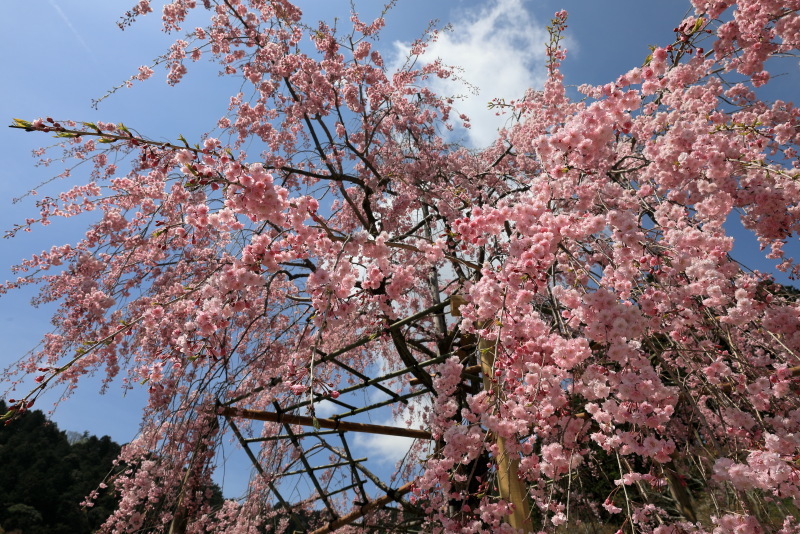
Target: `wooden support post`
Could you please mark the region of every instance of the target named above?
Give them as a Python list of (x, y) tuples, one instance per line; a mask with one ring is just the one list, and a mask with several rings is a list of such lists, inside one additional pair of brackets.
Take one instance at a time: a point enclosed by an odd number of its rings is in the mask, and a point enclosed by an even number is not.
[[(519, 458), (515, 455), (507, 454), (505, 439), (498, 436), (496, 440), (498, 455), (497, 461), (498, 487), (500, 497), (513, 505), (513, 512), (508, 518), (509, 524), (516, 529), (520, 529), (526, 533), (533, 532), (529, 499), (524, 486), (519, 476)], [(494, 392), (495, 398), (499, 398), (500, 386), (492, 382), (496, 348), (496, 342), (483, 339), (479, 339), (478, 348), (483, 377), (483, 382), (485, 390)]]
[(348, 431), (361, 432), (429, 440), (432, 439), (431, 432), (419, 429), (411, 429), (380, 425), (369, 424), (312, 417), (236, 408), (232, 407), (219, 407), (217, 414), (228, 417), (239, 417), (276, 423), (327, 428), (339, 431)]
[[(509, 524), (516, 529), (521, 529), (525, 534), (533, 532), (533, 526), (528, 495), (519, 477), (519, 460), (516, 456), (512, 457), (507, 453), (504, 438), (497, 436), (496, 440), (498, 455), (497, 461), (498, 479), (498, 489), (501, 498), (512, 504), (514, 509), (508, 520)], [(478, 342), (479, 363), (485, 391), (494, 391), (495, 398), (499, 398), (500, 388), (498, 384), (492, 382), (496, 348), (496, 342), (480, 338)], [(460, 316), (460, 306), (465, 303), (465, 299), (459, 295), (452, 295), (450, 299), (451, 305), (451, 315)], [(481, 327), (486, 327), (489, 323), (484, 323)]]

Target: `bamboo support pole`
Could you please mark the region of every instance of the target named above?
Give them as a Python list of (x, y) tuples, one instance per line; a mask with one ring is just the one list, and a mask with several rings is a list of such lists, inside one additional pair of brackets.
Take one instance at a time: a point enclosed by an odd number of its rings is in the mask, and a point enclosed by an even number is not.
[(320, 427), (341, 431), (348, 431), (369, 433), (430, 440), (432, 437), (430, 432), (419, 429), (409, 429), (389, 426), (369, 424), (288, 414), (227, 407), (219, 407), (218, 414), (227, 417), (237, 417), (283, 424)]
[[(369, 386), (375, 386), (389, 395), (393, 400), (393, 402), (405, 402), (402, 400), (397, 400), (401, 397), (396, 393), (388, 389), (381, 386), (379, 383), (411, 372), (410, 368), (405, 368), (377, 377), (375, 377), (361, 383), (338, 390), (341, 395), (355, 391), (361, 390)], [(418, 367), (426, 367), (443, 361), (452, 354), (448, 353), (419, 363)], [(283, 408), (286, 411), (290, 411), (312, 404), (308, 399)], [(313, 402), (318, 402), (324, 400), (332, 400), (329, 394), (316, 394)], [(330, 361), (338, 363), (335, 359)], [(425, 391), (420, 392), (425, 394)]]
[[(500, 497), (513, 505), (513, 510), (507, 521), (513, 528), (520, 529), (526, 533), (534, 532), (531, 517), (531, 512), (527, 492), (519, 476), (519, 459), (514, 455), (509, 454), (506, 449), (505, 439), (497, 435), (496, 440), (498, 455), (497, 460), (498, 488)], [(483, 339), (480, 339), (478, 345), (480, 364), (482, 368), (484, 389), (488, 391), (494, 391), (495, 398), (499, 398), (500, 386), (492, 381), (496, 347), (496, 342)]]
[[(364, 480), (358, 476), (357, 469), (361, 464), (361, 462), (355, 462), (343, 432), (338, 432), (339, 436), (345, 455), (338, 454), (339, 457), (349, 461), (351, 466), (351, 477), (356, 483), (363, 503), (368, 501), (368, 496), (364, 487)], [(324, 439), (320, 441), (324, 443)]]
[(360, 483), (354, 483), (347, 486), (342, 487), (328, 493), (328, 496), (331, 497), (338, 494), (343, 493), (347, 491), (354, 490), (360, 487)]
[[(359, 471), (378, 487), (382, 491), (387, 494), (394, 494), (392, 489), (388, 486), (378, 477), (368, 469), (362, 463), (355, 463), (354, 468)], [(418, 510), (414, 510), (411, 505), (397, 496), (396, 501), (405, 509), (415, 512), (419, 512)], [(324, 446), (334, 454), (345, 459), (347, 457), (338, 450), (326, 444)], [(364, 503), (368, 500), (366, 496), (364, 496)], [(343, 443), (346, 445), (346, 440), (342, 439)]]
[[(513, 457), (506, 452), (505, 439), (497, 435), (496, 440), (498, 452), (497, 464), (498, 478), (498, 489), (500, 497), (513, 505), (513, 510), (508, 519), (509, 524), (514, 528), (527, 533), (534, 532), (529, 501), (527, 493), (519, 476), (519, 459), (515, 456)], [(498, 384), (492, 382), (496, 348), (496, 343), (482, 338), (478, 342), (479, 363), (482, 373), (483, 384), (485, 390), (494, 392), (495, 398), (499, 398), (500, 388)], [(459, 295), (452, 295), (450, 299), (451, 303), (451, 315), (460, 316), (460, 306), (465, 303), (465, 299)]]
[(411, 398), (417, 397), (427, 393), (426, 389), (425, 390), (415, 391), (399, 396), (395, 399), (388, 399), (384, 401), (352, 410), (344, 413), (334, 415), (332, 418), (337, 419), (348, 417), (361, 413), (373, 410), (385, 406), (393, 404), (400, 401), (403, 402)]
[(280, 505), (287, 511), (291, 518), (298, 522), (299, 524), (308, 526), (305, 518), (298, 515), (294, 512), (292, 507), (282, 496), (273, 482), (265, 471), (263, 467), (249, 447), (240, 431), (235, 423), (231, 420), (229, 416), (225, 416), (226, 421), (241, 444), (246, 454), (261, 477), (266, 480), (270, 490), (276, 497)]
[[(278, 434), (276, 435), (253, 438), (248, 438), (244, 440), (244, 443), (256, 443), (280, 440), (285, 439), (292, 439), (288, 434)], [(339, 432), (332, 430), (327, 430), (325, 431), (314, 431), (297, 434), (293, 437), (299, 438), (312, 437), (320, 437), (320, 436), (337, 434)]]
[[(346, 461), (340, 462), (317, 466), (314, 466), (310, 469), (313, 471), (325, 469), (331, 469), (344, 466), (350, 466), (354, 462), (364, 462), (368, 460), (365, 456), (364, 458), (354, 459), (351, 461)], [(301, 474), (309, 472), (305, 469), (298, 469), (300, 470), (288, 471), (279, 473), (276, 478)]]
[(349, 524), (366, 515), (371, 511), (381, 507), (393, 501), (398, 500), (403, 495), (410, 492), (413, 486), (413, 482), (410, 482), (393, 491), (391, 494), (387, 494), (365, 504), (353, 512), (330, 522), (325, 526), (314, 531), (310, 534), (327, 534)]
[[(331, 353), (325, 353), (321, 351), (316, 352), (322, 357), (314, 362), (316, 366), (331, 361), (339, 356), (368, 343), (376, 339), (383, 334), (410, 324), (417, 320), (433, 313), (442, 312), (450, 303), (450, 298), (436, 304), (411, 316), (407, 317), (368, 335)], [(230, 406), (255, 394), (264, 390), (266, 386), (260, 386), (246, 393), (227, 400), (222, 404), (226, 406)], [(377, 385), (380, 389), (380, 382), (390, 377), (389, 376), (377, 377), (370, 381), (371, 385)], [(430, 360), (426, 363), (424, 362), (414, 363), (413, 369), (437, 362)], [(274, 378), (269, 386), (273, 386), (281, 382), (281, 378)], [(395, 394), (392, 391), (383, 391), (391, 396)], [(398, 373), (412, 372), (411, 368)], [(435, 359), (437, 360), (444, 359), (443, 356)], [(367, 384), (362, 384), (357, 387), (363, 386)]]

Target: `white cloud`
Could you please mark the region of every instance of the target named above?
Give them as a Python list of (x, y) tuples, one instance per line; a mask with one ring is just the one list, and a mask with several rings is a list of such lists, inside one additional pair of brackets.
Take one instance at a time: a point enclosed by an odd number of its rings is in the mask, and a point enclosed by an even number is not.
[[(393, 465), (404, 458), (415, 440), (411, 438), (374, 434), (363, 434), (355, 433), (354, 445), (365, 452), (371, 460), (379, 460)], [(407, 421), (411, 421), (410, 428), (423, 428), (422, 417), (423, 406), (426, 401), (423, 397), (409, 398), (409, 405), (413, 406), (413, 411), (406, 408), (401, 412), (377, 423), (381, 425), (403, 428), (409, 428)]]
[(328, 418), (332, 415), (340, 411), (340, 407), (336, 404), (326, 399), (322, 400), (314, 403), (314, 410), (316, 417), (321, 418)]
[[(463, 68), (461, 78), (477, 90), (476, 95), (464, 83), (457, 80), (434, 80), (431, 86), (441, 96), (461, 95), (465, 97), (456, 102), (454, 108), (471, 119), (472, 128), (466, 132), (470, 144), (477, 149), (487, 146), (496, 139), (496, 131), (507, 125), (508, 115), (498, 117), (495, 110), (488, 110), (488, 104), (493, 98), (520, 99), (529, 88), (541, 88), (546, 78), (545, 47), (548, 37), (545, 26), (534, 19), (526, 9), (522, 0), (494, 0), (481, 9), (467, 11), (462, 18), (451, 23), (451, 30), (440, 34), (437, 41), (431, 44), (422, 59), (430, 61), (440, 57), (444, 64)], [(396, 42), (395, 47), (401, 62), (409, 52), (409, 44)]]
[[(404, 458), (413, 443), (414, 439), (402, 437), (375, 434), (365, 435), (358, 434), (355, 439), (355, 445), (364, 449), (371, 460), (377, 459), (389, 463), (393, 465)], [(393, 424), (390, 421), (383, 424)]]

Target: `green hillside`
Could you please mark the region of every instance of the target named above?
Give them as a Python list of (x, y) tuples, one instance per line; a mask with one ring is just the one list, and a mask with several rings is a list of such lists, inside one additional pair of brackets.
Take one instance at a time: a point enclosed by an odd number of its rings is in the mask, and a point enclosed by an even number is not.
[[(115, 506), (115, 499), (107, 492), (102, 493), (93, 507), (84, 509), (80, 504), (90, 492), (96, 489), (112, 469), (112, 463), (120, 451), (120, 446), (107, 436), (100, 437), (63, 432), (40, 411), (29, 411), (9, 424), (0, 426), (0, 463), (2, 471), (0, 478), (0, 532), (26, 534), (76, 534), (93, 532), (103, 523)], [(0, 413), (6, 413), (6, 405), (0, 400)]]

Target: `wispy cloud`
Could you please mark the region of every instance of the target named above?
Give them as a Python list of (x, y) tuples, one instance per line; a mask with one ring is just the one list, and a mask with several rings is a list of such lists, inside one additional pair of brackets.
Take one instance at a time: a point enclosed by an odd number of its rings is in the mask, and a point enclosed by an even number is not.
[[(431, 86), (442, 96), (464, 95), (455, 105), (458, 112), (466, 114), (471, 119), (472, 127), (467, 133), (469, 141), (476, 148), (485, 147), (495, 140), (498, 129), (506, 125), (507, 116), (497, 116), (495, 110), (488, 109), (488, 104), (493, 98), (520, 99), (528, 88), (541, 88), (546, 78), (545, 55), (545, 44), (548, 38), (546, 28), (529, 13), (522, 0), (494, 0), (481, 9), (468, 11), (462, 17), (451, 24), (451, 31), (442, 33), (428, 49), (422, 59), (431, 61), (440, 57), (444, 64), (464, 68), (461, 77), (477, 91), (473, 92), (459, 80), (435, 80)], [(409, 44), (397, 42), (395, 46), (399, 56), (406, 57), (409, 51)]]
[[(402, 437), (373, 434), (364, 436), (360, 434), (355, 437), (355, 445), (365, 450), (370, 459), (377, 459), (388, 464), (393, 465), (404, 458), (409, 451), (415, 439)], [(385, 421), (381, 424), (393, 425), (393, 421)]]
[(339, 411), (339, 407), (334, 403), (328, 400), (322, 400), (314, 403), (314, 409), (316, 417), (324, 418), (328, 418)]
[[(371, 459), (379, 459), (385, 463), (395, 464), (404, 458), (414, 442), (414, 438), (409, 438), (376, 434), (356, 434), (354, 444), (366, 452)], [(387, 418), (377, 424), (402, 428), (424, 428), (422, 414), (427, 401), (420, 397), (409, 399), (409, 406), (414, 407), (411, 411), (407, 407), (395, 416), (388, 412)]]
[(57, 12), (71, 32), (80, 44), (86, 51), (93, 61), (97, 63), (97, 58), (94, 52), (73, 25), (69, 19), (57, 3), (53, 0), (48, 0), (51, 7)]

